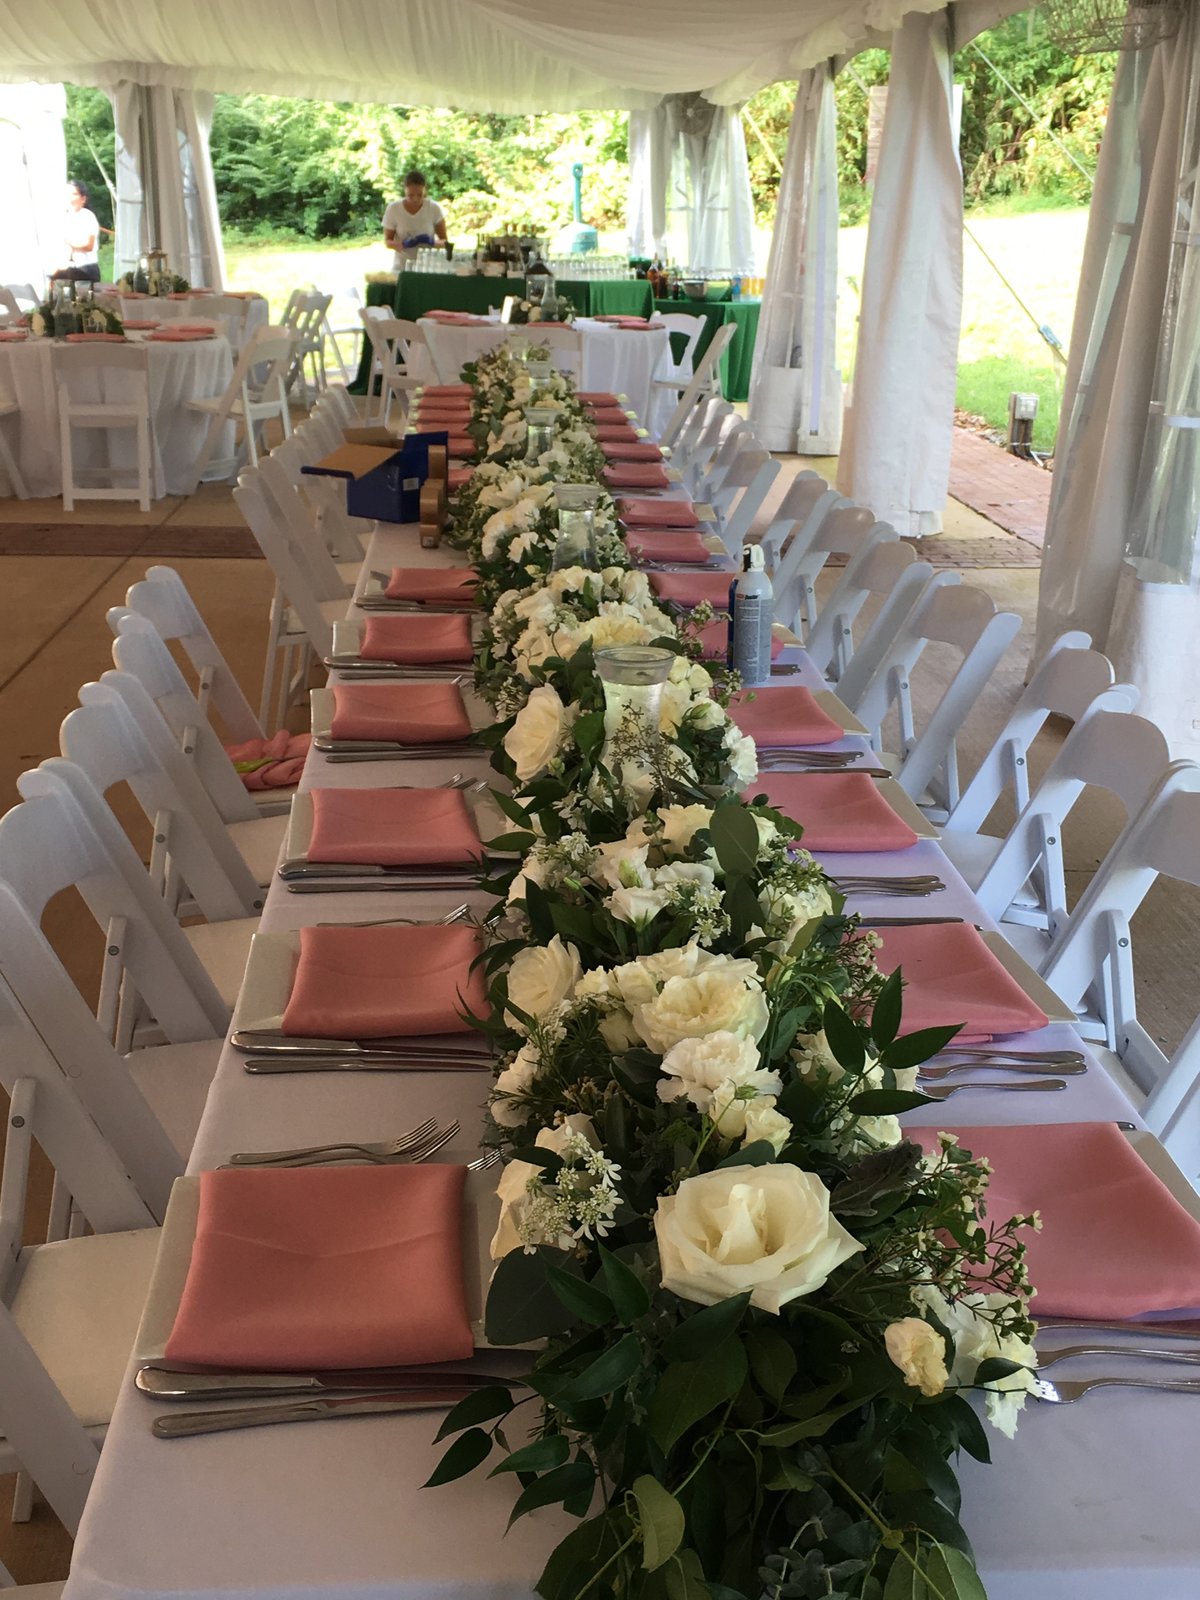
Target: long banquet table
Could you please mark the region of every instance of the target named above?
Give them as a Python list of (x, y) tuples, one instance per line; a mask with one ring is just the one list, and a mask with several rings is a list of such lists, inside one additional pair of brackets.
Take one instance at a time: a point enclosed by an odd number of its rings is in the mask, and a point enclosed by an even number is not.
[[(151, 1437), (150, 1422), (165, 1407), (134, 1392), (131, 1373), (112, 1421), (77, 1543), (65, 1600), (501, 1600), (528, 1600), (545, 1556), (569, 1525), (560, 1513), (541, 1509), (504, 1533), (513, 1498), (512, 1484), (476, 1475), (439, 1489), (420, 1490), (444, 1447), (432, 1444), (437, 1422), (428, 1415), (371, 1417), (164, 1442)], [(991, 1600), (1194, 1600), (1200, 1590), (1195, 1451), (1200, 1409), (1176, 1395), (1107, 1390), (1069, 1408), (1027, 1406), (1013, 1444), (991, 1431), (994, 1466), (960, 1462), (966, 1522)], [(392, 1135), (431, 1115), (459, 1118), (464, 1132), (441, 1158), (470, 1160), (488, 1075), (472, 1071), (251, 1077), (230, 1047), (225, 1048), (189, 1166), (193, 1173), (222, 1164), (233, 1151)], [(1097, 1064), (1059, 1093), (1041, 1096), (977, 1091), (909, 1115), (911, 1123), (957, 1125), (1129, 1119), (1128, 1104)], [(261, 920), (264, 930), (292, 929), (317, 920), (365, 921), (391, 915), (434, 916), (463, 899), (482, 909), (485, 897), (472, 893), (289, 895), (275, 882)], [(300, 787), (438, 783), (464, 760), (330, 766), (314, 751)], [(918, 909), (988, 920), (935, 841), (902, 856), (871, 855), (871, 871), (937, 870), (948, 889)], [(456, 564), (453, 552), (421, 550), (413, 528), (383, 528), (373, 536), (365, 568)], [(1030, 1048), (1079, 1047), (1073, 1029), (1059, 1024), (1021, 1041)], [(907, 902), (865, 898), (854, 903), (865, 915), (896, 915)], [(829, 868), (861, 868), (863, 857), (829, 857)], [(810, 687), (821, 685), (802, 652), (793, 652)]]

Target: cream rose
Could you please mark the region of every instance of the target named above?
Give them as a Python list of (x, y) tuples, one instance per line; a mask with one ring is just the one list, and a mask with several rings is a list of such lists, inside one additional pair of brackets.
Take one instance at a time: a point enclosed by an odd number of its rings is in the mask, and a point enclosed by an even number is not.
[[(715, 1032), (704, 1037), (681, 1040), (666, 1053), (662, 1063), (663, 1078), (658, 1083), (658, 1099), (667, 1103), (685, 1097), (706, 1115), (715, 1105), (728, 1105), (741, 1090), (752, 1090), (755, 1095), (778, 1095), (782, 1090), (782, 1081), (776, 1073), (760, 1068), (758, 1047), (754, 1041), (729, 1032)], [(721, 1131), (731, 1137), (741, 1133), (745, 1124), (744, 1113), (734, 1118), (736, 1125), (726, 1123), (731, 1112), (722, 1116)]]
[[(508, 998), (512, 1005), (530, 1016), (539, 1017), (556, 1005), (573, 996), (575, 985), (582, 971), (579, 955), (575, 945), (564, 945), (560, 937), (556, 934), (546, 946), (528, 946), (518, 952), (508, 971)], [(507, 1015), (516, 1023), (512, 1012)]]
[(885, 1348), (890, 1359), (901, 1372), (907, 1385), (919, 1389), (924, 1396), (931, 1398), (941, 1394), (949, 1378), (945, 1358), (945, 1342), (941, 1334), (928, 1323), (919, 1318), (907, 1317), (888, 1325), (884, 1334)]
[(745, 1118), (743, 1146), (758, 1142), (770, 1142), (777, 1154), (787, 1145), (792, 1135), (792, 1125), (789, 1119), (777, 1111), (775, 1095), (765, 1095), (744, 1104)]
[[(540, 1177), (542, 1169), (530, 1163), (511, 1161), (506, 1164), (496, 1187), (501, 1208), (497, 1227), (490, 1245), (491, 1259), (498, 1260), (525, 1244), (520, 1228), (528, 1207), (530, 1181)], [(577, 1113), (567, 1116), (557, 1127), (540, 1129), (534, 1142), (537, 1147), (548, 1149), (561, 1156), (565, 1151), (567, 1141), (572, 1134), (582, 1134), (595, 1148), (599, 1147), (593, 1123), (587, 1115)], [(549, 1238), (540, 1241), (565, 1250), (571, 1248), (573, 1241), (568, 1234), (555, 1239)]]
[(662, 826), (662, 838), (664, 846), (672, 853), (681, 853), (689, 847), (696, 832), (710, 827), (713, 812), (711, 808), (701, 804), (662, 807), (658, 813)]
[(525, 782), (542, 773), (559, 752), (574, 720), (574, 707), (566, 707), (552, 686), (544, 685), (533, 689), (526, 704), (518, 714), (504, 741), (505, 751), (514, 763), (518, 780)]
[(489, 1108), (494, 1121), (501, 1126), (512, 1128), (521, 1126), (529, 1117), (532, 1108), (508, 1097), (522, 1095), (528, 1090), (537, 1074), (539, 1058), (536, 1048), (527, 1044), (519, 1050), (510, 1065), (497, 1075)]
[(776, 1315), (787, 1302), (818, 1290), (836, 1267), (864, 1248), (829, 1213), (829, 1193), (816, 1175), (787, 1165), (726, 1167), (685, 1179), (675, 1195), (660, 1198), (654, 1220), (664, 1287), (682, 1298), (708, 1306), (749, 1290), (752, 1305)]
[(769, 1024), (769, 1009), (754, 962), (717, 956), (710, 965), (693, 976), (669, 978), (655, 998), (634, 1008), (634, 1024), (647, 1046), (664, 1054), (682, 1039), (695, 1038), (721, 1031), (759, 1040)]

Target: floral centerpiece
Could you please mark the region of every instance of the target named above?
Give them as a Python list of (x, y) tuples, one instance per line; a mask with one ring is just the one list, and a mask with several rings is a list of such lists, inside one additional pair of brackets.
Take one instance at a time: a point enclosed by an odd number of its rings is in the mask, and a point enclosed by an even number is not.
[[(696, 660), (690, 638), (656, 607), (642, 577), (621, 567), (529, 574), (527, 553), (496, 537), (490, 581), (501, 583), (480, 647), (476, 681), (504, 720), (489, 736), (514, 792), (495, 795), (514, 830), (489, 844), (497, 903), (484, 960), (492, 1014), (474, 1025), (491, 1036), (499, 1060), (484, 1139), (505, 1156), (486, 1321), (491, 1344), (532, 1347), (527, 1387), (496, 1385), (474, 1393), (448, 1414), (438, 1436), (451, 1441), (429, 1485), (482, 1468), (514, 1475), (514, 1516), (558, 1506), (565, 1529), (535, 1587), (544, 1600), (975, 1600), (984, 1594), (959, 1517), (954, 1453), (988, 1459), (988, 1438), (969, 1396), (979, 1391), (993, 1425), (1010, 1433), (1030, 1385), (1032, 1327), (1021, 1228), (1035, 1219), (987, 1216), (987, 1168), (942, 1134), (930, 1153), (905, 1140), (897, 1115), (921, 1103), (915, 1068), (951, 1040), (953, 1027), (903, 1033), (901, 976), (882, 979), (873, 962), (878, 937), (857, 925), (785, 816), (736, 795), (755, 775), (721, 704), (727, 690)], [(628, 727), (598, 684), (595, 653), (624, 649), (661, 657), (662, 678)], [(489, 474), (462, 498), (464, 541), (483, 556), (482, 493), (502, 480)]]
[(69, 332), (88, 332), (124, 335), (124, 325), (120, 316), (90, 298), (85, 300), (73, 301), (57, 307), (52, 300), (47, 300), (34, 309), (27, 318), (31, 335), (36, 338), (49, 337), (60, 337)]

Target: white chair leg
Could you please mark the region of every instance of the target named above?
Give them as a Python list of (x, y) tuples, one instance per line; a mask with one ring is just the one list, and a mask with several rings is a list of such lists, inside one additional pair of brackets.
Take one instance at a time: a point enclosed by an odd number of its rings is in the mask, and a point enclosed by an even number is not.
[(62, 483), (62, 496), (64, 508), (68, 512), (74, 510), (74, 491), (72, 445), (70, 424), (65, 417), (60, 417), (60, 459)]
[(274, 689), (274, 676), (277, 669), (280, 636), (282, 631), (283, 599), (280, 587), (276, 582), (272, 598), (269, 617), (267, 649), (260, 696), (259, 719), (267, 738), (276, 731), (277, 724), (272, 720), (272, 705)]
[(151, 484), (152, 458), (148, 417), (138, 416), (136, 431), (139, 495), (139, 507), (144, 512), (149, 512), (151, 508), (152, 488)]
[(28, 499), (28, 492), (21, 475), (14, 455), (0, 429), (0, 465), (10, 482), (14, 496), (19, 499)]
[(34, 1484), (29, 1474), (22, 1470), (17, 1473), (14, 1485), (11, 1519), (14, 1524), (22, 1524), (31, 1521), (33, 1506)]

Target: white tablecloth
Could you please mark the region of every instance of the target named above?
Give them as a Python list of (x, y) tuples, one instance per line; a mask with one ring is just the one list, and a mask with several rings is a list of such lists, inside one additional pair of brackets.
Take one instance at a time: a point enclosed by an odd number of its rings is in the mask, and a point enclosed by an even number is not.
[[(178, 300), (165, 297), (136, 297), (111, 295), (100, 297), (103, 303), (115, 310), (122, 319), (171, 321), (204, 319), (210, 312), (206, 310), (206, 304), (211, 305), (212, 296), (190, 295)], [(269, 303), (265, 297), (257, 294), (249, 298), (243, 336), (248, 339), (269, 322)]]
[[(650, 415), (650, 381), (668, 346), (667, 330), (655, 327), (646, 332), (625, 330), (588, 318), (579, 318), (575, 325), (582, 333), (582, 367), (580, 387), (584, 390), (624, 393), (641, 418)], [(489, 326), (440, 323), (437, 319), (424, 318), (419, 322), (429, 349), (416, 351), (413, 375), (426, 382), (455, 382), (463, 366), (506, 341), (513, 333), (536, 340), (537, 324), (514, 328), (497, 322)]]
[[(154, 496), (190, 493), (194, 487), (193, 473), (209, 424), (208, 416), (187, 408), (186, 401), (223, 394), (233, 375), (233, 358), (229, 343), (220, 337), (177, 343), (146, 341), (151, 422), (155, 459)], [(62, 489), (57, 396), (52, 365), (53, 340), (29, 340), (23, 343), (0, 343), (0, 396), (19, 404), (19, 464), (29, 494), (34, 497), (58, 496)], [(132, 430), (75, 429), (73, 438), (76, 465), (97, 465), (109, 460), (125, 466), (135, 462)], [(215, 455), (233, 456), (233, 427)], [(110, 374), (108, 394), (119, 399), (121, 378)]]
[[(554, 1511), (537, 1511), (504, 1533), (513, 1498), (512, 1483), (475, 1476), (436, 1490), (419, 1489), (444, 1447), (431, 1444), (435, 1426), (428, 1417), (363, 1418), (163, 1443), (150, 1436), (150, 1420), (160, 1409), (128, 1385), (117, 1408), (78, 1537), (67, 1600), (472, 1600), (528, 1600), (547, 1553), (571, 1524)], [(1178, 1396), (1110, 1390), (1066, 1409), (1028, 1406), (1014, 1444), (992, 1433), (993, 1467), (962, 1461), (965, 1515), (991, 1600), (1195, 1600), (1200, 1591), (1200, 1542), (1194, 1457), (1200, 1411)], [(197, 1171), (222, 1163), (233, 1150), (390, 1135), (431, 1115), (458, 1116), (466, 1132), (444, 1155), (458, 1161), (475, 1153), (470, 1133), (488, 1088), (485, 1074), (465, 1072), (251, 1078), (227, 1048), (212, 1090), (191, 1165)], [(1128, 1106), (1095, 1064), (1063, 1092), (1040, 1097), (978, 1093), (912, 1120), (943, 1125), (1129, 1118)], [(363, 920), (400, 914), (396, 898), (384, 895), (291, 896), (274, 884), (269, 893), (262, 926), (276, 930), (329, 919)], [(453, 769), (449, 762), (329, 766), (314, 753), (303, 787), (437, 783)], [(420, 550), (412, 529), (384, 529), (373, 540), (366, 568), (447, 564), (448, 555)], [(934, 864), (949, 887), (936, 908), (984, 921), (974, 898), (934, 843), (920, 845), (922, 865)], [(468, 895), (404, 895), (404, 915), (431, 916)], [(1030, 1048), (1079, 1044), (1071, 1029), (1059, 1025), (1027, 1039)], [(896, 901), (862, 901), (863, 914), (896, 915)], [(892, 857), (872, 857), (872, 870), (893, 865)]]

